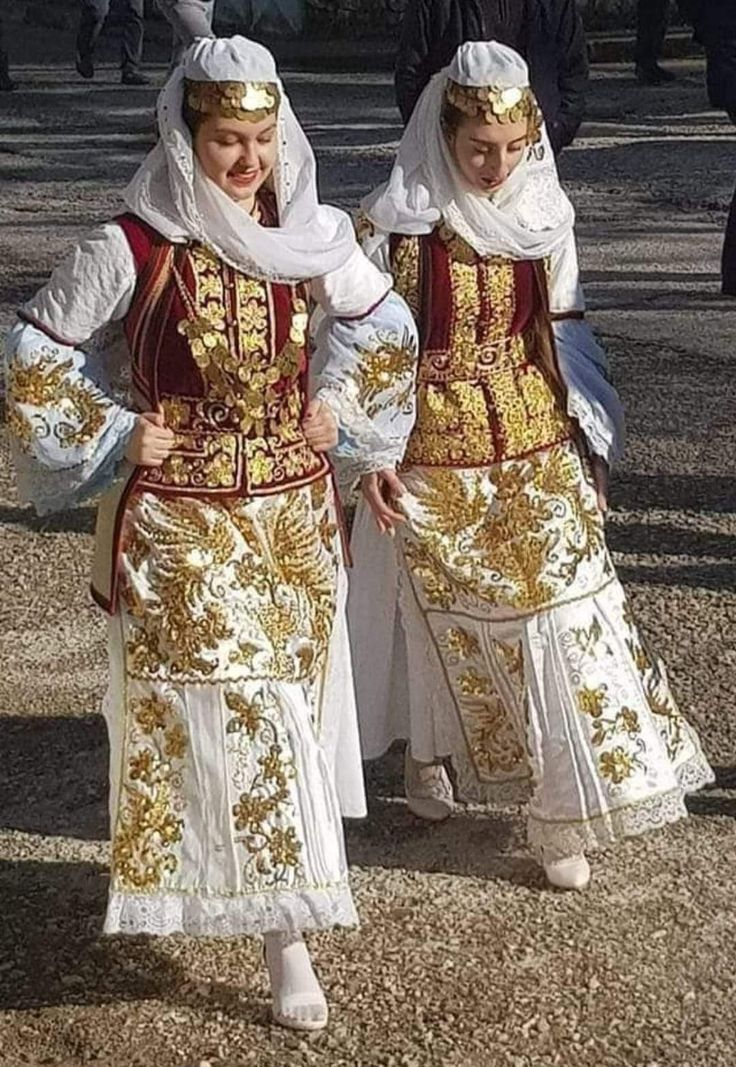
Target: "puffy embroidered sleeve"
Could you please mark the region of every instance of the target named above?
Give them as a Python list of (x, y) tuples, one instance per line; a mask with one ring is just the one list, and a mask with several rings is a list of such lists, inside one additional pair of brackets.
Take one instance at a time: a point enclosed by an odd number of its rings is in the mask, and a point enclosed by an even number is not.
[[(327, 404), (338, 422), (341, 437), (333, 454), (340, 479), (345, 484), (366, 473), (387, 468), (395, 468), (402, 458), (415, 418), (415, 381), (418, 345), (414, 321), (404, 299), (389, 290), (390, 282), (360, 253), (350, 285), (353, 301), (360, 300), (365, 306), (378, 290), (384, 290), (376, 305), (361, 308), (355, 303), (352, 317), (334, 315), (334, 308), (325, 308), (326, 313), (317, 329), (313, 359), (313, 394)], [(351, 279), (342, 279), (346, 288)]]
[(560, 370), (568, 391), (568, 411), (578, 422), (587, 440), (590, 450), (612, 464), (622, 453), (624, 441), (624, 414), (619, 396), (610, 379), (607, 357), (584, 318), (585, 301), (580, 284), (577, 251), (573, 234), (568, 241), (552, 258), (549, 268), (550, 308)]
[(70, 256), (55, 270), (49, 282), (20, 310), (21, 321), (11, 332), (6, 343), (6, 369), (8, 420), (20, 494), (23, 501), (32, 503), (40, 514), (74, 505), (106, 488), (116, 478), (137, 415), (115, 399), (111, 383), (112, 369), (107, 346), (94, 343), (103, 327), (126, 314), (135, 286), (137, 272), (123, 232), (114, 223), (97, 229), (76, 247)]

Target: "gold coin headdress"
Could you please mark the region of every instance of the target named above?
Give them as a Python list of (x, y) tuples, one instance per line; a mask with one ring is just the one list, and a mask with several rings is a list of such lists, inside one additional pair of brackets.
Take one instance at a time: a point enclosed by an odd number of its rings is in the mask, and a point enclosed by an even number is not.
[(269, 116), (277, 113), (281, 99), (278, 84), (267, 82), (196, 81), (185, 79), (185, 104), (191, 113), (198, 116), (216, 116), (254, 123), (260, 122)]
[(500, 88), (492, 86), (467, 86), (448, 79), (445, 88), (445, 98), (447, 102), (465, 115), (482, 118), (485, 123), (514, 123), (527, 119), (530, 135), (530, 143), (536, 143), (540, 140), (543, 117), (535, 96), (530, 87), (514, 87)]

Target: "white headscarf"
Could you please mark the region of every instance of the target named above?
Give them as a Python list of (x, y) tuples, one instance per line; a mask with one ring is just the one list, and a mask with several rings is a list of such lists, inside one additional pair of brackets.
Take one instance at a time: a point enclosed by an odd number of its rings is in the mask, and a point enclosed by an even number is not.
[[(211, 248), (219, 257), (238, 270), (273, 281), (296, 282), (323, 276), (344, 266), (357, 250), (351, 221), (345, 212), (319, 203), (316, 184), (316, 164), (312, 149), (294, 114), (277, 73), (274, 59), (266, 48), (241, 36), (222, 39), (202, 39), (194, 43), (169, 79), (159, 97), (157, 109), (160, 138), (124, 192), (126, 207), (172, 242), (197, 241)], [(269, 82), (278, 85), (281, 97), (278, 115), (278, 157), (273, 176), (280, 226), (262, 227), (204, 174), (195, 157), (190, 133), (183, 116), (184, 79), (199, 81)]]
[(489, 198), (469, 192), (455, 163), (441, 127), (441, 112), (447, 78), (461, 85), (499, 88), (526, 88), (530, 85), (527, 63), (512, 49), (497, 42), (470, 42), (460, 46), (451, 64), (434, 76), (421, 95), (401, 141), (390, 179), (365, 199), (361, 207), (377, 228), (387, 233), (421, 234), (431, 232), (441, 218), (482, 256), (500, 255), (519, 260), (542, 258), (561, 248), (570, 238), (574, 224), (574, 208), (560, 186), (556, 166), (545, 129), (539, 144), (531, 146), (503, 186)]

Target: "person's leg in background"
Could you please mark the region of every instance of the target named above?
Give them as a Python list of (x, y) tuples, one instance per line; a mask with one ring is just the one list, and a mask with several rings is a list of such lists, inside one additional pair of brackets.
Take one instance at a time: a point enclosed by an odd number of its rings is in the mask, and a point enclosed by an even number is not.
[(132, 85), (148, 85), (149, 79), (138, 70), (142, 61), (144, 29), (144, 0), (122, 0), (124, 9), (124, 20), (122, 26), (122, 53), (121, 58), (122, 80), (123, 84)]
[(8, 60), (7, 54), (4, 47), (4, 37), (2, 20), (0, 18), (0, 91), (13, 91), (17, 86), (10, 76)]
[(668, 23), (670, 0), (637, 0), (637, 31), (635, 59), (637, 77), (642, 84), (657, 85), (674, 80), (674, 74), (658, 65), (661, 56)]
[(83, 78), (90, 79), (94, 76), (94, 53), (96, 44), (109, 11), (110, 0), (81, 0), (81, 8), (80, 19), (76, 43), (76, 69)]

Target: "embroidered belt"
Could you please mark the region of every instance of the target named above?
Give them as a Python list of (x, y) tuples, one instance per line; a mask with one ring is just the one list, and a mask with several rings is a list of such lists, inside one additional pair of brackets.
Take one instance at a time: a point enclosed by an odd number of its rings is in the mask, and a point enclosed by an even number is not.
[(474, 342), (461, 349), (439, 350), (426, 350), (422, 355), (417, 377), (418, 383), (445, 383), (467, 381), (479, 382), (515, 367), (519, 367), (529, 361), (526, 335), (517, 334), (503, 338), (496, 342)]
[(195, 432), (177, 432), (176, 447), (160, 467), (140, 468), (135, 489), (147, 489), (172, 494), (237, 496), (242, 497), (270, 495), (289, 488), (295, 488), (315, 481), (329, 472), (330, 466), (326, 456), (313, 452), (302, 436), (290, 442), (277, 435), (250, 437), (234, 432), (199, 431)]
[(486, 467), (548, 448), (571, 438), (573, 430), (569, 417), (558, 401), (542, 369), (526, 357), (523, 342), (520, 338), (517, 347), (523, 358), (518, 364), (510, 360), (493, 367), (476, 366), (473, 373), (464, 378), (454, 370), (445, 377), (420, 377), (417, 392), (417, 416), (404, 459), (404, 467), (423, 466)]

